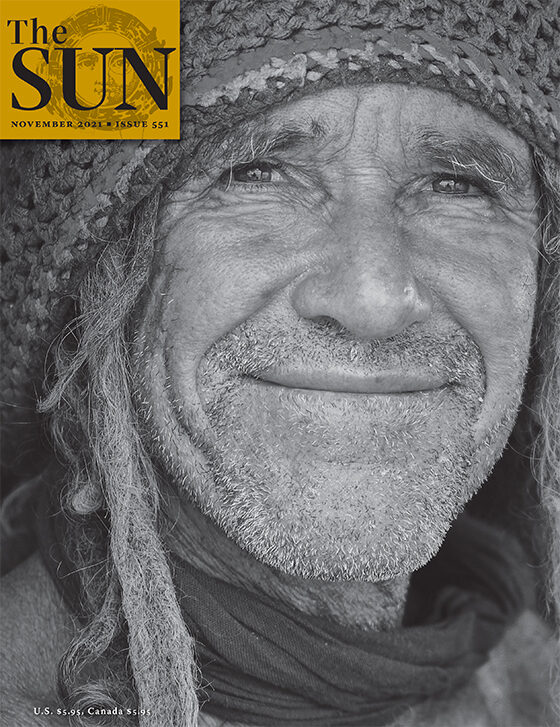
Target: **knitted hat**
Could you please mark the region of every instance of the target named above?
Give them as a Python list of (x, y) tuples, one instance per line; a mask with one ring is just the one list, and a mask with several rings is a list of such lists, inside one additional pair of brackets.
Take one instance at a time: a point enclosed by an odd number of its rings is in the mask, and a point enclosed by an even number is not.
[(419, 85), (446, 91), (488, 112), (558, 162), (560, 157), (560, 0), (183, 0), (181, 74), (182, 102), (182, 141), (55, 141), (14, 143), (5, 151), (3, 197), (5, 221), (2, 285), (3, 363), (0, 396), (10, 433), (21, 439), (26, 427), (14, 429), (14, 422), (29, 422), (41, 387), (47, 350), (71, 313), (72, 297), (85, 272), (103, 248), (127, 235), (132, 209), (157, 186), (174, 177), (179, 166), (184, 170), (196, 145), (204, 138), (274, 104), (337, 85), (383, 82)]

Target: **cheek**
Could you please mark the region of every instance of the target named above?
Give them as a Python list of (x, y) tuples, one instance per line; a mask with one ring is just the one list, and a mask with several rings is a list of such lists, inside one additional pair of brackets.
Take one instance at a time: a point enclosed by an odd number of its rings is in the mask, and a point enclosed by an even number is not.
[(487, 223), (483, 225), (448, 223), (441, 219), (436, 227), (425, 227), (422, 248), (415, 248), (419, 269), (436, 295), (441, 300), (451, 316), (467, 331), (480, 348), (484, 360), (487, 390), (483, 418), (487, 426), (494, 425), (514, 397), (519, 397), (529, 354), (536, 293), (536, 257), (528, 243), (532, 238), (530, 229), (511, 229), (511, 226)]
[(159, 255), (160, 273), (152, 284), (153, 296), (167, 299), (167, 305), (161, 307), (161, 327), (166, 331), (166, 346), (171, 359), (195, 369), (201, 358), (210, 346), (263, 307), (305, 267), (307, 258), (304, 240), (311, 236), (315, 228), (310, 222), (295, 214), (267, 212), (265, 208), (260, 215), (249, 215), (245, 209), (242, 219), (234, 214), (217, 214), (208, 219), (207, 213), (193, 214), (183, 220), (171, 230)]
[[(476, 249), (472, 246), (452, 245), (440, 246), (437, 269), (432, 271), (432, 279), (439, 295), (449, 307), (451, 311), (471, 334), (482, 340), (491, 339), (497, 348), (502, 348), (507, 342), (527, 337), (530, 332), (536, 286), (536, 274), (531, 260), (518, 255), (502, 255), (498, 252)], [(492, 248), (492, 240), (487, 241)]]

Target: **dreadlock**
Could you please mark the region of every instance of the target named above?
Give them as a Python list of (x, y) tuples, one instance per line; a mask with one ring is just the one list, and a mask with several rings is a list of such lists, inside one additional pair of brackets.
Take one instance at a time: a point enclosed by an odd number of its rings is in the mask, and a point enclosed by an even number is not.
[[(140, 439), (131, 400), (127, 353), (127, 321), (139, 294), (146, 282), (152, 258), (159, 194), (155, 193), (137, 209), (131, 239), (106, 246), (95, 268), (82, 283), (80, 294), (80, 315), (73, 324), (73, 333), (67, 330), (56, 353), (56, 383), (42, 404), (43, 411), (52, 413), (52, 436), (71, 467), (61, 503), (68, 516), (68, 544), (76, 555), (84, 596), (81, 606), (86, 622), (63, 657), (59, 671), (59, 691), (68, 704), (84, 713), (89, 706), (108, 708), (123, 704), (153, 713), (142, 718), (142, 726), (197, 724), (196, 673), (192, 640), (183, 622), (157, 526), (158, 508), (158, 488), (154, 469)], [(104, 535), (98, 512), (105, 509), (111, 522), (108, 536)], [(87, 717), (76, 717), (77, 724), (87, 724)], [(155, 716), (153, 704), (162, 705)], [(122, 645), (123, 627), (128, 641)]]

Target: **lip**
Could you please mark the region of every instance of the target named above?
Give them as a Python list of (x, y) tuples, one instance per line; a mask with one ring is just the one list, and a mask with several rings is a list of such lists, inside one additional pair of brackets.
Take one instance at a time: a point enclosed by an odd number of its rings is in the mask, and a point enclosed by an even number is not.
[(333, 370), (295, 371), (267, 370), (254, 376), (256, 381), (293, 389), (355, 394), (405, 394), (437, 391), (449, 386), (450, 382), (440, 376), (423, 372), (384, 371), (366, 375), (356, 373)]

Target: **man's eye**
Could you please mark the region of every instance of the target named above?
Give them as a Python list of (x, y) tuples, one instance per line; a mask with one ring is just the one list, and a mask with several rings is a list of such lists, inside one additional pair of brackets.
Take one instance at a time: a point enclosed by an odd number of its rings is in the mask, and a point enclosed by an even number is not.
[(257, 184), (281, 181), (282, 178), (279, 172), (278, 167), (268, 162), (257, 161), (253, 161), (248, 163), (236, 165), (225, 171), (222, 175), (221, 181), (227, 184), (238, 183)]
[(467, 180), (451, 176), (442, 176), (432, 182), (432, 191), (444, 194), (467, 195), (472, 193), (477, 188)]

